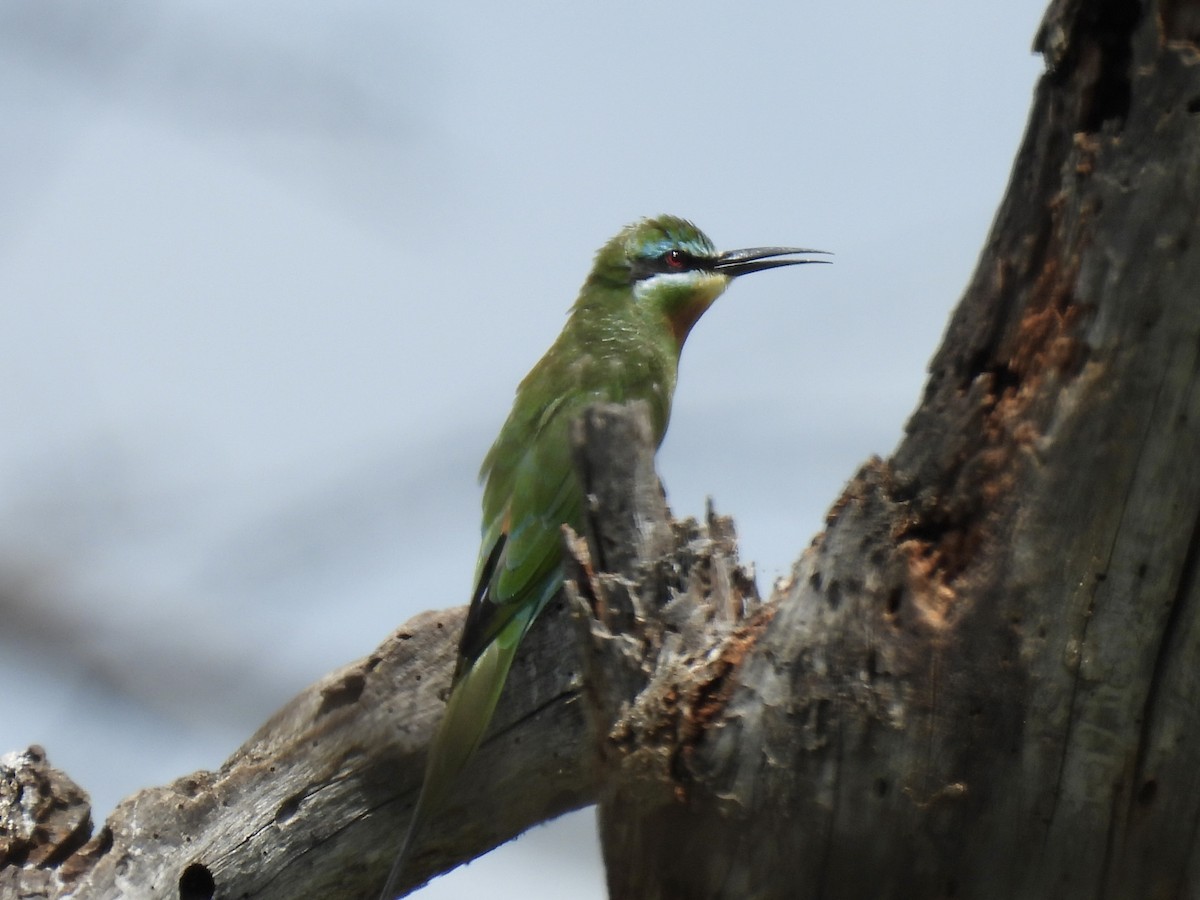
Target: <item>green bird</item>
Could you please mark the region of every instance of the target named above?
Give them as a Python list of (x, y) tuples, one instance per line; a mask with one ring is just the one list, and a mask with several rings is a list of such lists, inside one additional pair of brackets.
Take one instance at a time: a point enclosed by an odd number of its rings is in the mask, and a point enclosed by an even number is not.
[(568, 437), (570, 425), (590, 404), (647, 401), (657, 447), (667, 430), (681, 349), (693, 325), (738, 275), (784, 266), (824, 261), (793, 256), (823, 252), (797, 248), (771, 247), (719, 252), (706, 235), (687, 220), (664, 215), (627, 226), (601, 248), (560, 335), (518, 387), (512, 410), (482, 465), (482, 541), (471, 599), (446, 708), (430, 747), (423, 785), (403, 844), (382, 895), (385, 900), (393, 898), (415, 839), (429, 814), (443, 804), (455, 780), (477, 748), (490, 721), (521, 639), (562, 584), (561, 525), (581, 530), (582, 493), (573, 467)]

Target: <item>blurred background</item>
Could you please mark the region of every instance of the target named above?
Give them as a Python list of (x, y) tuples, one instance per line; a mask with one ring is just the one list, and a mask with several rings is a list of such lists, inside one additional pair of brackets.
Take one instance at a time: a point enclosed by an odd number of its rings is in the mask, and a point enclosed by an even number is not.
[[(444, 3), (0, 0), (0, 409), (7, 437), (0, 444), (0, 753), (37, 743), (92, 795), (99, 820), (128, 792), (218, 764), (276, 708), (326, 671), (365, 654), (415, 611), (466, 603), (478, 537), (477, 467), (507, 412), (515, 385), (554, 337), (597, 248), (629, 220), (666, 211), (693, 218), (722, 248), (787, 243), (836, 251), (835, 265), (760, 274), (739, 283), (694, 330), (683, 360), (673, 422), (658, 462), (675, 514), (701, 515), (707, 495), (735, 520), (764, 592), (808, 543), (844, 483), (869, 454), (890, 452), (919, 396), (926, 364), (971, 270), (1008, 176), (1041, 65), (1029, 48), (1044, 2), (812, 3)], [(541, 828), (427, 887), (423, 898), (605, 896), (590, 810)]]

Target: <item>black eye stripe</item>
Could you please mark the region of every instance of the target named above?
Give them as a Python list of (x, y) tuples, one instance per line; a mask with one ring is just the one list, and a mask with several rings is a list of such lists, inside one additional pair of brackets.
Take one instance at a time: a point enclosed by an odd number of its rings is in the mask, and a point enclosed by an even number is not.
[(672, 249), (652, 257), (640, 257), (633, 260), (631, 266), (634, 280), (642, 280), (657, 274), (681, 273), (701, 269), (711, 268), (712, 261), (696, 257), (686, 251), (678, 249)]

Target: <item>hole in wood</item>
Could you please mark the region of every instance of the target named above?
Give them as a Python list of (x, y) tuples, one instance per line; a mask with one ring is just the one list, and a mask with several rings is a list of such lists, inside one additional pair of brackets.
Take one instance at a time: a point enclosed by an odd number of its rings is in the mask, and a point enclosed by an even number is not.
[(1144, 806), (1152, 803), (1157, 793), (1157, 782), (1155, 778), (1150, 778), (1142, 783), (1138, 793), (1138, 803)]
[(886, 600), (886, 612), (891, 616), (895, 616), (899, 610), (901, 605), (903, 592), (901, 587), (896, 587), (890, 591)]
[(182, 873), (179, 880), (179, 900), (211, 900), (215, 893), (215, 881), (210, 871), (205, 865), (198, 863), (192, 863)]

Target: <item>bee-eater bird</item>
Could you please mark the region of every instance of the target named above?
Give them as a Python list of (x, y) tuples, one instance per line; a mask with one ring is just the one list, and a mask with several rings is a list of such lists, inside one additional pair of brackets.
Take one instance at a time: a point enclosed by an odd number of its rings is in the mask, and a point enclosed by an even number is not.
[(482, 465), (482, 538), (472, 595), (445, 711), (430, 746), (424, 780), (405, 838), (382, 895), (387, 900), (395, 895), (406, 861), (426, 817), (446, 800), (450, 787), (477, 748), (490, 721), (521, 639), (562, 584), (561, 525), (581, 530), (582, 495), (573, 467), (569, 442), (569, 426), (590, 404), (647, 401), (657, 447), (667, 428), (681, 349), (692, 327), (737, 276), (778, 267), (823, 261), (795, 256), (823, 252), (796, 248), (770, 247), (720, 252), (694, 224), (674, 216), (659, 216), (627, 226), (601, 248), (560, 335), (518, 387), (512, 410)]

